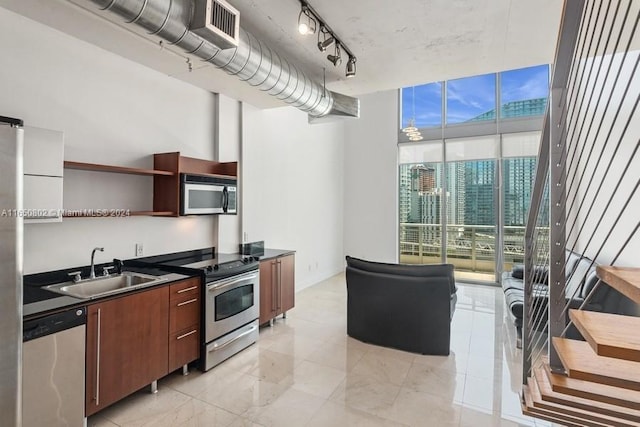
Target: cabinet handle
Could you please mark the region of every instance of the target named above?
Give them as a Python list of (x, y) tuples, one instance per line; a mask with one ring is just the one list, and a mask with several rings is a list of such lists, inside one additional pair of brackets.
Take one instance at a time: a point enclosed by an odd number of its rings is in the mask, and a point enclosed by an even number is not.
[(278, 260), (277, 263), (278, 269), (277, 267), (278, 281), (278, 301), (277, 299), (278, 305), (277, 309), (281, 309), (282, 305), (282, 300), (281, 302), (282, 295), (282, 291), (281, 286), (282, 288), (281, 277), (281, 260)]
[(191, 335), (197, 332), (197, 329), (196, 329), (181, 335), (176, 338), (178, 340), (179, 340), (186, 337)]
[(188, 300), (177, 304), (177, 307), (183, 306), (197, 301), (199, 300), (197, 298), (193, 298), (195, 299)]
[(271, 271), (272, 281), (272, 310), (273, 312), (277, 311), (277, 289), (276, 273), (277, 265), (276, 261), (272, 261), (271, 263), (272, 267)]
[(96, 406), (100, 406), (99, 405), (100, 373), (100, 358), (101, 342), (100, 344), (101, 338), (101, 310), (99, 307), (97, 310), (97, 333), (96, 356), (96, 389), (95, 396)]
[(179, 294), (193, 290), (197, 289), (198, 288), (197, 284), (196, 286), (194, 286), (179, 290), (178, 292), (177, 290), (177, 294)]

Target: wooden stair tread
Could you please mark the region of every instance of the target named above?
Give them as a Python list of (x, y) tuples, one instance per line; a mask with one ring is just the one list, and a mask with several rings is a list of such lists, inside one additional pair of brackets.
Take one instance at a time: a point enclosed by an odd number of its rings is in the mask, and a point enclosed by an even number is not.
[(593, 412), (604, 415), (623, 419), (637, 423), (640, 423), (640, 411), (627, 408), (616, 405), (557, 392), (553, 391), (547, 371), (544, 367), (534, 368), (534, 376), (536, 384), (541, 395), (542, 400), (557, 404)]
[(637, 303), (640, 303), (640, 268), (607, 266), (597, 266), (596, 271), (598, 277), (605, 282)]
[(596, 412), (591, 409), (581, 409), (566, 405), (545, 401), (542, 397), (536, 378), (528, 378), (529, 391), (534, 405), (534, 407), (542, 409), (566, 416), (581, 420), (586, 425), (600, 426), (603, 425), (609, 426), (614, 425), (621, 427), (639, 427), (640, 424), (629, 420)]
[(554, 392), (560, 393), (619, 406), (631, 409), (640, 410), (640, 393), (621, 388), (572, 378), (559, 374), (552, 373), (546, 365), (545, 367), (548, 381), (551, 385)]
[(570, 317), (574, 324), (587, 341), (598, 355), (603, 356), (628, 360), (636, 362), (640, 362), (640, 317), (627, 316), (597, 312), (577, 310), (570, 310)]
[(607, 426), (608, 424), (601, 423), (589, 420), (579, 417), (572, 416), (560, 411), (546, 409), (535, 405), (539, 402), (534, 397), (534, 392), (531, 385), (523, 387), (523, 392), (524, 402), (523, 413), (529, 416), (546, 420), (568, 426), (582, 426), (598, 427)]
[(553, 337), (553, 344), (557, 351), (561, 361), (569, 377), (633, 390), (640, 391), (640, 363), (596, 355), (587, 342), (566, 339), (558, 337)]
[(568, 427), (582, 427), (583, 425), (576, 422), (570, 422), (565, 419), (561, 419), (557, 418), (554, 414), (549, 411), (542, 410), (534, 407), (533, 401), (528, 390), (526, 384), (523, 388), (521, 407), (523, 414), (531, 417), (540, 419), (548, 421), (554, 423), (558, 423)]

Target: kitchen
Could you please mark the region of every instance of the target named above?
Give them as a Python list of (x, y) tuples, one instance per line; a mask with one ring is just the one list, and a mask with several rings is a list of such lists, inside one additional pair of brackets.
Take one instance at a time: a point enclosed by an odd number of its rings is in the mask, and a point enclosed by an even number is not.
[[(4, 116), (21, 117), (27, 125), (64, 133), (64, 160), (140, 168), (152, 168), (154, 153), (178, 151), (190, 157), (221, 161), (237, 161), (240, 166), (239, 214), (235, 216), (203, 216), (172, 218), (144, 216), (90, 218), (66, 218), (57, 223), (24, 224), (24, 275), (89, 265), (89, 255), (94, 247), (105, 247), (94, 255), (97, 265), (116, 259), (137, 258), (136, 243), (142, 247), (144, 257), (214, 246), (221, 252), (236, 252), (241, 241), (263, 240), (270, 246), (296, 249), (296, 290), (301, 289), (342, 270), (342, 196), (344, 128), (340, 122), (308, 126), (306, 115), (290, 108), (263, 110), (224, 95), (210, 93), (96, 47), (4, 9), (0, 9), (1, 46), (3, 51), (0, 107)], [(145, 176), (110, 174), (69, 169), (64, 171), (63, 208), (68, 209), (116, 209), (151, 210), (153, 180)], [(184, 64), (172, 58), (175, 73), (188, 73)], [(105, 24), (97, 21), (94, 28), (104, 31)], [(144, 44), (150, 56), (159, 54)]]

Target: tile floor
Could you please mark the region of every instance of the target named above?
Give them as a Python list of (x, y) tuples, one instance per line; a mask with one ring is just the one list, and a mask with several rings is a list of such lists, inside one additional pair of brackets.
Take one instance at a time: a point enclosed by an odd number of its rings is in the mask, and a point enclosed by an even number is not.
[(447, 357), (419, 355), (362, 343), (346, 336), (346, 291), (344, 275), (340, 274), (296, 294), (296, 307), (288, 313), (288, 319), (278, 318), (274, 326), (261, 329), (259, 342), (206, 373), (193, 370), (186, 378), (177, 372), (161, 380), (158, 393), (153, 395), (143, 390), (88, 419), (88, 425), (96, 427), (131, 426), (292, 426), (296, 427), (345, 426), (550, 426), (546, 422), (522, 416), (518, 396), (521, 380), (521, 352), (515, 349), (515, 330), (506, 316), (501, 288), (476, 285), (460, 285), (457, 306), (452, 325), (451, 355)]

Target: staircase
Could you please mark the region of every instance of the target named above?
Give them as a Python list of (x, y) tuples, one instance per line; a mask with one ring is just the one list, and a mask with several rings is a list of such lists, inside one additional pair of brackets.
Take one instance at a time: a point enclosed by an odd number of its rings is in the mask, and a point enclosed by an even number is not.
[[(568, 426), (640, 426), (640, 318), (613, 314), (575, 310), (569, 310), (570, 319), (587, 341), (580, 341), (557, 337), (552, 338), (551, 343), (557, 352), (567, 375), (550, 371), (547, 358), (542, 358), (523, 387), (522, 404), (523, 414)], [(597, 267), (598, 277), (640, 305), (640, 268)]]

